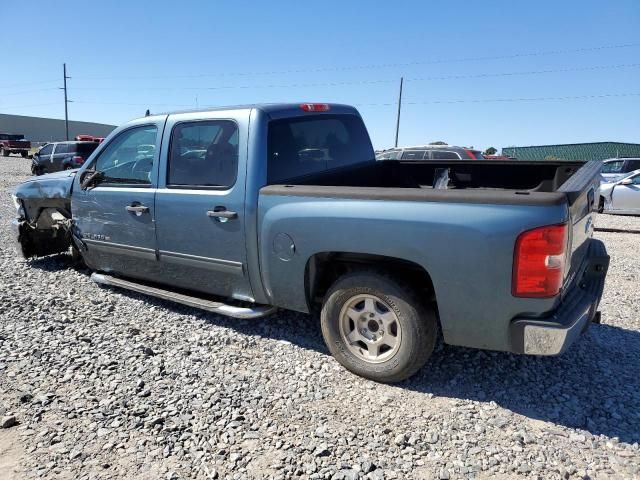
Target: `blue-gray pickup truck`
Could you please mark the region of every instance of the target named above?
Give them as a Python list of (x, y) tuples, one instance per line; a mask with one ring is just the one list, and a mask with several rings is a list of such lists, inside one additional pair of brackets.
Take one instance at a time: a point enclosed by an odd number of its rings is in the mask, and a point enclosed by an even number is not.
[(382, 382), (396, 382), (411, 376), (427, 362), (440, 333), (447, 344), (536, 355), (555, 355), (564, 352), (590, 324), (601, 319), (598, 310), (609, 260), (603, 243), (592, 238), (600, 168), (597, 162), (457, 160), (443, 161), (376, 161), (368, 134), (358, 111), (346, 105), (308, 103), (258, 105), (153, 115), (127, 123), (113, 132), (78, 170), (35, 177), (16, 187), (14, 199), (18, 213), (14, 226), (18, 249), (25, 258), (71, 252), (93, 270), (92, 280), (239, 318), (258, 318), (282, 309), (318, 314), (327, 348), (343, 366), (358, 374)]

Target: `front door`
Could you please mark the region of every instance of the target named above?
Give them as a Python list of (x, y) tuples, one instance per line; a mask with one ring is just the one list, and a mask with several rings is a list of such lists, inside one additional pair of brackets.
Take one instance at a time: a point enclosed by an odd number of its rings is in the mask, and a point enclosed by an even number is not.
[(56, 143), (48, 164), (47, 170), (50, 172), (56, 172), (64, 169), (63, 164), (64, 159), (66, 158), (69, 150), (70, 145), (67, 143)]
[(156, 198), (156, 209), (158, 252), (163, 274), (163, 282), (176, 286), (212, 294), (244, 300), (253, 300), (247, 272), (244, 232), (244, 193), (245, 171), (237, 166), (246, 164), (246, 136), (240, 137), (238, 121), (223, 117), (225, 112), (215, 112), (210, 119), (196, 119), (188, 114), (171, 116), (167, 123), (163, 149), (167, 149), (167, 166), (160, 171), (160, 185)]
[(624, 211), (630, 213), (640, 213), (640, 174), (638, 174), (633, 177), (631, 177), (632, 183), (627, 185), (619, 184), (614, 186), (612, 193), (612, 204), (613, 210), (620, 211)]
[(34, 162), (36, 170), (42, 173), (47, 173), (49, 172), (51, 156), (55, 144), (48, 144), (41, 148), (37, 154), (35, 155)]
[[(77, 177), (72, 196), (72, 211), (77, 233), (86, 247), (83, 257), (92, 269), (144, 279), (153, 279), (158, 273), (158, 262), (156, 257), (154, 201), (157, 183), (157, 165), (159, 160), (160, 140), (166, 116), (140, 120), (139, 124), (122, 131), (110, 141)], [(99, 172), (95, 185), (82, 189), (80, 183), (91, 172)]]

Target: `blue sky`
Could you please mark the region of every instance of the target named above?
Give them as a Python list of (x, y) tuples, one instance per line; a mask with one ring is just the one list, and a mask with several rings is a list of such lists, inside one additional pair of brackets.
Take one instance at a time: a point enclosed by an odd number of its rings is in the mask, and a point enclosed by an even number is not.
[[(384, 2), (345, 0), (269, 1), (222, 0), (61, 2), (18, 0), (3, 0), (3, 11), (12, 11), (25, 22), (3, 22), (0, 85), (0, 113), (58, 117), (65, 116), (61, 93), (62, 62), (68, 63), (70, 119), (119, 124), (143, 114), (147, 107), (154, 111), (255, 102), (328, 101), (358, 105), (377, 149), (393, 145), (399, 77), (406, 79), (400, 134), (400, 145), (415, 145), (437, 140), (477, 147), (604, 141), (640, 142), (640, 94), (640, 79), (640, 0), (521, 1), (406, 1)], [(486, 101), (560, 97), (564, 100)], [(592, 99), (567, 97), (614, 95)], [(621, 48), (598, 48), (631, 44)]]

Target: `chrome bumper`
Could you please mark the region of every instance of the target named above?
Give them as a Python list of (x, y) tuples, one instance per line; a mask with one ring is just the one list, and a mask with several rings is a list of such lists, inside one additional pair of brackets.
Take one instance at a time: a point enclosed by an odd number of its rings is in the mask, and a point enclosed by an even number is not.
[(542, 319), (518, 318), (514, 319), (511, 325), (512, 352), (535, 355), (558, 355), (564, 352), (587, 328), (594, 319), (599, 320), (597, 309), (603, 292), (605, 279), (609, 263), (609, 259), (604, 244), (598, 240), (591, 240), (590, 250), (584, 266), (578, 280), (574, 281), (569, 292), (565, 297), (559, 307), (548, 316)]

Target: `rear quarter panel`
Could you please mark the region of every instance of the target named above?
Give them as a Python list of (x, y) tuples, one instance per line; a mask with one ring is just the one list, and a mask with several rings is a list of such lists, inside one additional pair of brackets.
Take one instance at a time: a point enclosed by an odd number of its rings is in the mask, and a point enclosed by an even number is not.
[[(517, 315), (540, 315), (554, 307), (556, 299), (522, 299), (511, 296), (512, 259), (516, 236), (523, 231), (543, 225), (565, 222), (569, 216), (566, 206), (495, 205), (431, 202), (327, 199), (277, 195), (260, 195), (258, 212), (259, 254), (262, 281), (271, 303), (279, 307), (308, 312), (305, 290), (305, 270), (309, 259), (315, 254), (325, 252), (345, 252), (375, 254), (402, 259), (419, 265), (429, 273), (433, 281), (444, 338), (450, 344), (499, 350), (510, 350), (508, 324)], [(275, 254), (274, 241), (279, 233), (289, 234), (295, 245), (295, 255), (285, 262)]]

